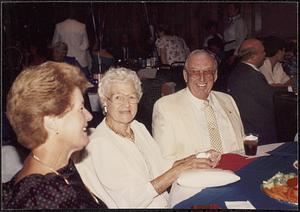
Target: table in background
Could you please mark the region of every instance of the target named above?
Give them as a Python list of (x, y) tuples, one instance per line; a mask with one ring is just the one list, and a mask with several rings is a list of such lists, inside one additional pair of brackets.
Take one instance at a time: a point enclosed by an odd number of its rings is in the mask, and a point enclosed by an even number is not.
[(267, 156), (258, 158), (246, 166), (235, 172), (241, 178), (240, 181), (225, 186), (209, 188), (204, 189), (195, 195), (187, 199), (176, 205), (174, 208), (191, 208), (192, 205), (204, 205), (217, 204), (222, 208), (226, 209), (225, 201), (245, 201), (249, 200), (256, 209), (283, 210), (297, 210), (299, 207), (290, 204), (278, 201), (269, 197), (262, 192), (260, 186), (264, 180), (267, 180), (273, 176), (278, 172), (288, 173), (293, 172), (298, 174), (296, 169), (293, 166), (294, 161), (297, 160), (297, 142), (287, 142), (270, 152), (271, 156)]

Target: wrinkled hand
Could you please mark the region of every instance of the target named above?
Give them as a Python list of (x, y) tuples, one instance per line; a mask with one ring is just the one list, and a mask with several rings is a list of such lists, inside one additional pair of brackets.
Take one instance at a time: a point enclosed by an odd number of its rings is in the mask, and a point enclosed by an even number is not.
[(191, 156), (184, 158), (180, 160), (175, 161), (173, 165), (173, 168), (177, 169), (179, 172), (180, 173), (185, 170), (193, 169), (197, 169), (214, 168), (212, 167), (216, 164), (211, 159), (207, 158), (197, 158), (196, 155), (191, 155)]

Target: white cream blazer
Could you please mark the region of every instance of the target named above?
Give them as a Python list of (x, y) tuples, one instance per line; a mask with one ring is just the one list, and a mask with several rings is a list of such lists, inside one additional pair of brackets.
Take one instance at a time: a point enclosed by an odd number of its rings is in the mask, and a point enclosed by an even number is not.
[[(158, 142), (164, 158), (174, 161), (201, 151), (207, 151), (207, 146), (210, 145), (210, 141), (208, 137), (201, 134), (201, 131), (199, 121), (196, 117), (195, 111), (192, 106), (187, 87), (173, 94), (161, 98), (154, 104), (152, 123), (152, 130), (154, 139)], [(213, 91), (211, 91), (210, 96), (211, 100), (217, 104), (219, 109), (224, 114), (222, 122), (226, 132), (222, 132), (233, 136), (226, 140), (226, 142), (222, 141), (222, 145), (227, 150), (223, 153), (239, 150), (243, 148), (243, 141), (244, 131), (243, 126), (237, 106), (232, 97), (224, 93)]]

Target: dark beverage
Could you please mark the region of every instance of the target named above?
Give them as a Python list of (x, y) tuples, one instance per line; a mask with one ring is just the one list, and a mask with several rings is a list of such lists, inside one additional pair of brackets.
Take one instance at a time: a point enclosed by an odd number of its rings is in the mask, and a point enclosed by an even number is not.
[(257, 144), (258, 144), (257, 140), (245, 140), (244, 142), (244, 146), (245, 154), (251, 156), (252, 156), (256, 155), (257, 151)]

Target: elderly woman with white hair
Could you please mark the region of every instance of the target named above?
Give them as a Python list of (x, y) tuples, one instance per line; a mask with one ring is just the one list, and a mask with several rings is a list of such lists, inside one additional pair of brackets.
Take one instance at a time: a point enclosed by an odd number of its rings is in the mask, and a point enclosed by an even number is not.
[(193, 169), (214, 167), (218, 162), (218, 153), (211, 150), (212, 159), (202, 158), (197, 158), (194, 154), (188, 157), (177, 161), (173, 164), (163, 159), (158, 146), (143, 124), (134, 119), (137, 112), (138, 104), (142, 94), (141, 83), (135, 72), (125, 68), (110, 68), (105, 74), (100, 82), (98, 91), (103, 109), (107, 115), (90, 136), (91, 141), (83, 155), (77, 159), (76, 166), (83, 180), (90, 189), (107, 204), (109, 208), (164, 208), (168, 207), (168, 194), (167, 190), (177, 178), (180, 173), (186, 170)]

